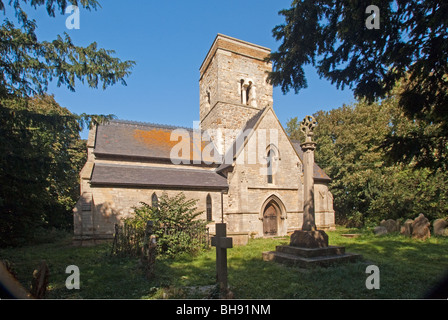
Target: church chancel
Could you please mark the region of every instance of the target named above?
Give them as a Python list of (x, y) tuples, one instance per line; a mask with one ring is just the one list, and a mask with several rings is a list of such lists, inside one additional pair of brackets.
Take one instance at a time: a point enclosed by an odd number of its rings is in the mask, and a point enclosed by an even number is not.
[[(215, 223), (226, 223), (228, 236), (233, 238), (236, 245), (244, 238), (282, 236), (302, 228), (304, 220), (304, 188), (309, 185), (304, 176), (304, 163), (307, 159), (307, 148), (300, 142), (289, 138), (274, 112), (273, 87), (265, 81), (272, 65), (264, 59), (270, 54), (270, 49), (218, 33), (199, 69), (199, 120), (194, 129), (182, 128), (175, 126), (119, 120), (114, 120), (91, 129), (88, 138), (88, 159), (80, 174), (81, 184), (81, 196), (74, 210), (74, 239), (78, 241), (108, 239), (113, 237), (114, 225), (123, 219), (133, 215), (133, 208), (141, 202), (154, 203), (164, 192), (171, 196), (183, 192), (187, 198), (197, 199), (198, 210), (204, 212), (201, 218), (208, 221), (211, 234), (215, 234)], [(334, 228), (333, 196), (327, 188), (331, 178), (311, 159), (310, 165), (313, 196), (314, 224), (320, 231)]]
[(262, 254), (264, 261), (275, 261), (305, 268), (320, 266), (329, 266), (337, 263), (355, 261), (362, 257), (358, 254), (346, 253), (344, 247), (338, 246), (329, 246), (329, 238), (324, 230), (319, 230), (315, 222), (315, 215), (314, 180), (312, 177), (312, 169), (314, 162), (314, 150), (316, 145), (313, 139), (313, 131), (316, 125), (315, 119), (311, 116), (308, 116), (302, 121), (300, 129), (305, 134), (305, 142), (301, 144), (302, 149), (304, 152), (303, 160), (304, 170), (304, 197), (302, 227), (291, 234), (289, 245), (280, 245), (276, 247), (276, 251), (263, 252)]

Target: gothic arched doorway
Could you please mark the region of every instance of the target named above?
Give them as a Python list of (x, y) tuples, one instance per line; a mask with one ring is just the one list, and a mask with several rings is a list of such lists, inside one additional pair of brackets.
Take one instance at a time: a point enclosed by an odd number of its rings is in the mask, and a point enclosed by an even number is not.
[(263, 235), (266, 236), (274, 236), (278, 235), (279, 223), (278, 224), (280, 214), (280, 210), (278, 206), (276, 205), (274, 201), (270, 201), (266, 206), (263, 213)]

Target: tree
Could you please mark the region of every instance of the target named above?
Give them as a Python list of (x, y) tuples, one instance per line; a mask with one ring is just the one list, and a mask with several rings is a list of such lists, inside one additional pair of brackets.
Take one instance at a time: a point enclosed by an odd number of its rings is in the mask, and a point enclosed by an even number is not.
[[(28, 1), (13, 0), (8, 3), (14, 11), (20, 25), (19, 29), (9, 19), (5, 19), (0, 28), (0, 98), (10, 95), (19, 96), (28, 96), (36, 94), (41, 94), (47, 91), (49, 81), (56, 80), (58, 86), (65, 85), (69, 90), (74, 91), (76, 79), (82, 83), (86, 82), (90, 87), (97, 88), (101, 82), (103, 89), (118, 82), (126, 84), (124, 78), (129, 75), (131, 69), (135, 63), (131, 61), (125, 61), (112, 57), (115, 51), (98, 48), (95, 41), (86, 47), (75, 46), (67, 33), (51, 42), (43, 41), (38, 41), (35, 31), (37, 27), (36, 21), (28, 19), (26, 12), (22, 8), (21, 3), (27, 3)], [(34, 7), (45, 5), (49, 15), (54, 16), (58, 10), (63, 15), (68, 4), (79, 5), (88, 10), (95, 9), (100, 5), (97, 0), (29, 0), (30, 5)], [(0, 8), (4, 13), (6, 9), (2, 0), (0, 0)]]
[(66, 109), (59, 106), (52, 96), (46, 95), (32, 98), (0, 100), (0, 246), (21, 244), (31, 239), (38, 230), (55, 228), (62, 229), (67, 229), (72, 226), (72, 210), (79, 195), (79, 179), (78, 174), (86, 160), (86, 146), (79, 136), (80, 129), (78, 116), (72, 114)]
[[(293, 88), (296, 93), (307, 86), (303, 67), (308, 64), (315, 66), (319, 75), (335, 84), (342, 89), (346, 86), (353, 90), (356, 98), (364, 98), (370, 102), (387, 97), (396, 87), (397, 82), (401, 81), (398, 103), (408, 118), (433, 126), (431, 132), (419, 129), (405, 136), (389, 136), (384, 147), (395, 160), (409, 163), (416, 160), (421, 166), (446, 169), (448, 165), (447, 155), (448, 149), (448, 2), (440, 0), (410, 1), (406, 0), (362, 0), (358, 1), (340, 0), (295, 0), (290, 7), (279, 12), (285, 19), (285, 23), (277, 26), (273, 30), (274, 39), (283, 41), (277, 51), (272, 53), (269, 58), (273, 64), (273, 70), (267, 79), (274, 85), (280, 85), (284, 94)], [(365, 23), (371, 13), (365, 11), (369, 5), (376, 5), (379, 10), (379, 29), (368, 29)], [(416, 145), (425, 149), (415, 152)], [(408, 155), (411, 150), (412, 156)]]
[(286, 132), (288, 135), (290, 139), (295, 140), (299, 140), (299, 141), (303, 138), (303, 134), (300, 129), (300, 122), (299, 122), (297, 117), (295, 117), (290, 119), (289, 119), (286, 125)]
[[(405, 117), (395, 98), (388, 98), (379, 103), (369, 103), (362, 101), (325, 112), (321, 110), (314, 115), (318, 123), (315, 130), (316, 152), (316, 161), (332, 179), (330, 189), (334, 196), (334, 205), (338, 223), (353, 226), (360, 226), (371, 223), (377, 223), (383, 219), (415, 218), (422, 211), (429, 219), (444, 218), (448, 209), (448, 193), (443, 186), (448, 182), (448, 174), (441, 171), (433, 172), (426, 168), (416, 168), (386, 161), (381, 145), (386, 137), (393, 132), (400, 134), (415, 130), (418, 124)], [(296, 117), (288, 121), (287, 131), (289, 135), (298, 133)]]
[(194, 254), (203, 249), (207, 239), (206, 221), (198, 217), (204, 213), (202, 211), (198, 211), (196, 206), (198, 199), (187, 199), (184, 193), (181, 192), (171, 197), (166, 192), (160, 196), (156, 205), (152, 205), (142, 202), (141, 206), (134, 208), (135, 214), (133, 217), (125, 219), (123, 222), (129, 224), (142, 231), (144, 231), (148, 220), (153, 221), (153, 227), (154, 233), (157, 237), (158, 248), (160, 253), (173, 257), (177, 254), (184, 252)]
[(78, 137), (82, 128), (110, 119), (114, 115), (76, 115), (59, 106), (52, 96), (45, 95), (50, 81), (57, 81), (58, 86), (63, 85), (74, 92), (76, 82), (87, 83), (90, 87), (97, 88), (100, 84), (103, 89), (116, 83), (126, 84), (124, 78), (130, 75), (130, 71), (135, 63), (113, 57), (114, 51), (99, 48), (95, 42), (85, 47), (75, 46), (67, 33), (50, 42), (37, 40), (36, 32), (37, 22), (29, 19), (21, 4), (29, 5), (34, 8), (45, 6), (49, 16), (54, 16), (58, 12), (63, 14), (68, 5), (76, 5), (88, 10), (99, 8), (98, 0), (10, 0), (5, 7), (4, 1), (0, 0), (0, 11), (13, 10), (17, 19), (18, 27), (6, 17), (0, 27), (0, 246), (21, 244), (33, 238), (37, 231), (54, 227), (61, 228), (69, 228), (72, 222), (71, 212), (79, 193), (78, 174), (85, 159), (85, 143)]
[(369, 214), (370, 203), (381, 193), (381, 182), (387, 173), (381, 152), (376, 148), (387, 132), (389, 119), (388, 114), (383, 107), (363, 101), (351, 106), (346, 106), (327, 112), (319, 112), (315, 115), (318, 125), (315, 131), (315, 140), (317, 144), (316, 155), (316, 161), (332, 178), (331, 188), (335, 201), (334, 205), (339, 222), (343, 221), (352, 225), (359, 226), (364, 224), (372, 218)]

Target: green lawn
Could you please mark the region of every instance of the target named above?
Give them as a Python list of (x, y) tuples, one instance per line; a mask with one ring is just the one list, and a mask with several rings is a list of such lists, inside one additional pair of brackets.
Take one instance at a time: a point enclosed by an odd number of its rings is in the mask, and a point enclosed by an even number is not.
[[(235, 298), (242, 299), (387, 299), (420, 299), (448, 270), (448, 239), (435, 237), (425, 241), (414, 240), (400, 235), (389, 235), (378, 237), (367, 231), (340, 229), (328, 233), (331, 245), (344, 245), (347, 252), (355, 252), (363, 255), (363, 261), (346, 264), (335, 267), (306, 270), (263, 261), (261, 255), (263, 251), (274, 250), (276, 245), (289, 243), (288, 238), (250, 240), (249, 245), (236, 247), (228, 250), (229, 284)], [(0, 259), (6, 259), (12, 262), (20, 282), (28, 289), (30, 285), (32, 272), (39, 264), (40, 260), (46, 260), (50, 270), (50, 285), (48, 298), (122, 298), (126, 299), (155, 298), (203, 298), (206, 294), (199, 289), (210, 289), (215, 281), (215, 252), (213, 248), (202, 253), (195, 257), (183, 256), (173, 259), (157, 259), (156, 276), (151, 280), (146, 280), (140, 268), (138, 259), (110, 257), (110, 244), (105, 244), (89, 247), (72, 247), (68, 236), (56, 243), (0, 250)], [(66, 290), (65, 281), (69, 274), (65, 274), (65, 268), (71, 264), (79, 266), (81, 280), (80, 289)], [(365, 285), (368, 274), (364, 273), (369, 264), (378, 265), (380, 272), (380, 289), (368, 290)], [(359, 238), (344, 238), (341, 233), (363, 233)]]

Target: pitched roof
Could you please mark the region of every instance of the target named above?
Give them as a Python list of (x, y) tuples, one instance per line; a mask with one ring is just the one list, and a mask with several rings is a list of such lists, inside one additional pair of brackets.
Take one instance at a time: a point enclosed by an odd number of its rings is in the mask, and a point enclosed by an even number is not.
[(272, 49), (265, 47), (245, 41), (222, 34), (218, 33), (213, 42), (210, 48), (199, 69), (202, 77), (210, 62), (218, 49), (223, 50), (237, 54), (248, 56), (252, 58), (260, 60), (264, 60), (270, 53)]
[[(244, 147), (245, 144), (249, 139), (251, 135), (255, 130), (258, 125), (261, 121), (264, 116), (271, 107), (266, 107), (254, 115), (246, 124), (243, 130), (241, 131), (239, 136), (235, 140), (232, 145), (226, 152), (223, 162), (216, 170), (217, 172), (221, 172), (227, 168), (231, 167), (234, 161), (240, 152)], [(315, 162), (314, 165), (313, 176), (315, 180), (325, 181), (329, 182), (331, 179)], [(303, 151), (300, 145), (300, 141), (289, 139), (292, 145), (300, 159), (302, 162), (303, 156)]]
[[(314, 162), (313, 172), (313, 176), (315, 180), (327, 181), (331, 181), (331, 178), (315, 163)], [(291, 140), (291, 142), (299, 157), (302, 162), (303, 160), (303, 151), (300, 145), (300, 141), (298, 140)]]
[[(174, 130), (181, 129), (190, 136), (188, 140), (190, 150), (189, 157), (183, 155), (177, 160), (188, 160), (192, 163), (197, 158), (201, 157), (200, 165), (210, 164), (217, 167), (215, 175), (220, 178), (211, 175), (195, 174), (191, 176), (184, 174), (177, 176), (177, 172), (184, 169), (173, 168), (156, 174), (155, 171), (162, 169), (158, 167), (142, 167), (138, 170), (130, 166), (120, 166), (109, 169), (117, 175), (116, 180), (112, 179), (103, 171), (105, 165), (96, 163), (95, 167), (99, 166), (92, 177), (92, 183), (102, 184), (107, 183), (135, 185), (154, 185), (158, 183), (140, 180), (138, 176), (132, 177), (128, 170), (135, 172), (140, 171), (140, 177), (150, 175), (163, 184), (181, 186), (185, 184), (179, 182), (184, 177), (192, 177), (192, 186), (198, 187), (202, 186), (207, 187), (207, 179), (211, 179), (210, 183), (216, 187), (222, 188), (223, 184), (218, 182), (222, 177), (218, 173), (232, 166), (233, 162), (248, 140), (270, 107), (266, 107), (258, 112), (248, 121), (238, 137), (227, 151), (223, 162), (218, 152), (212, 142), (213, 149), (210, 155), (205, 152), (198, 152), (211, 142), (202, 141), (199, 148), (193, 137), (194, 132), (192, 128), (179, 127), (157, 124), (118, 120), (112, 120), (108, 123), (97, 126), (96, 138), (94, 152), (97, 157), (146, 158), (168, 161), (172, 161), (171, 151), (181, 140), (172, 142), (171, 137)], [(314, 179), (324, 181), (331, 181), (331, 179), (315, 162), (314, 167)], [(292, 145), (301, 160), (303, 159), (303, 151), (298, 140), (291, 140)], [(167, 179), (173, 181), (166, 181), (161, 178), (162, 173), (168, 174)], [(194, 173), (188, 168), (189, 174)], [(198, 177), (203, 177), (203, 181)], [(224, 186), (227, 187), (227, 181)]]
[(226, 150), (224, 158), (221, 165), (216, 169), (217, 172), (221, 172), (227, 168), (232, 166), (233, 162), (236, 158), (250, 137), (254, 129), (268, 109), (268, 107), (266, 107), (257, 112), (252, 118), (247, 121), (244, 127), (228, 149)]
[(176, 155), (178, 160), (188, 160), (192, 162), (196, 159), (201, 159), (201, 164), (210, 163), (214, 162), (214, 156), (220, 157), (214, 145), (212, 145), (212, 152), (201, 152), (209, 142), (207, 141), (196, 142), (194, 138), (195, 131), (191, 128), (179, 127), (149, 123), (137, 122), (118, 120), (111, 120), (110, 122), (97, 126), (96, 138), (94, 152), (96, 156), (147, 158), (163, 160), (174, 160), (171, 156), (171, 152), (176, 145), (183, 141), (184, 138), (176, 133), (183, 133), (188, 135), (189, 154), (184, 154)]
[(203, 169), (186, 169), (145, 166), (118, 165), (98, 163), (94, 165), (91, 181), (91, 185), (101, 186), (146, 187), (185, 188), (211, 190), (222, 190), (228, 188), (227, 179), (214, 171)]

